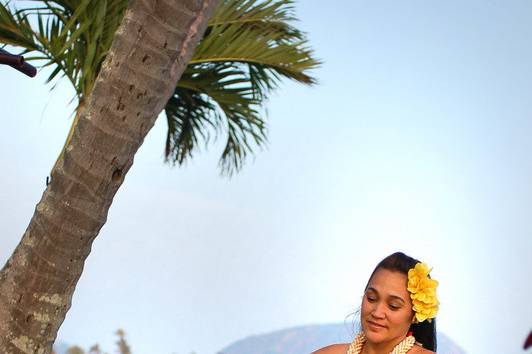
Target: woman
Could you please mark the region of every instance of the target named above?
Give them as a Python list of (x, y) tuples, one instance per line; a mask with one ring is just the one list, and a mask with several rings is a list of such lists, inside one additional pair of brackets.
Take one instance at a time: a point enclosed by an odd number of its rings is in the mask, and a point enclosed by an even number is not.
[(360, 319), (362, 330), (351, 344), (338, 344), (329, 346), (312, 353), (317, 354), (396, 354), (402, 353), (415, 354), (428, 354), (436, 352), (436, 340), (435, 319), (439, 303), (436, 296), (437, 281), (430, 279), (429, 273), (430, 269), (423, 263), (400, 252), (397, 252), (387, 257), (380, 262), (372, 273), (366, 286), (361, 306)]

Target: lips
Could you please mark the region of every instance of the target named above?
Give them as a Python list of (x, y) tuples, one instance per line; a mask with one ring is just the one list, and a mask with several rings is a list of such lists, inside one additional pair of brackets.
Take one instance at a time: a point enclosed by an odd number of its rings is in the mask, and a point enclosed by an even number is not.
[(367, 319), (367, 324), (369, 329), (376, 331), (387, 328), (385, 327), (387, 326), (368, 320)]

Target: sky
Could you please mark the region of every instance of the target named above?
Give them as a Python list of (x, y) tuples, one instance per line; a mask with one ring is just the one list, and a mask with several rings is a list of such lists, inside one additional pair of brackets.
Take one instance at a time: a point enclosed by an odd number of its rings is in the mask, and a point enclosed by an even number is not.
[[(163, 164), (165, 121), (160, 118), (136, 156), (135, 163), (113, 203), (107, 223), (96, 240), (57, 339), (87, 347), (97, 342), (112, 353), (115, 329), (124, 328), (134, 353), (212, 354), (242, 337), (300, 325), (340, 322), (359, 307), (363, 288), (376, 263), (398, 249), (428, 263), (440, 284), (438, 328), (470, 353), (522, 353), (521, 347), (531, 327), (532, 209), (532, 66), (531, 1), (368, 1), (338, 0), (330, 2), (307, 0), (295, 2), (297, 25), (305, 31), (323, 66), (314, 72), (320, 84), (310, 88), (287, 82), (267, 102), (269, 143), (232, 179), (221, 177), (217, 165), (223, 139), (196, 155), (193, 161), (180, 169)], [(31, 80), (8, 67), (0, 67), (1, 154), (0, 195), (0, 263), (4, 263), (18, 243), (44, 190), (45, 180), (66, 138), (73, 111), (73, 92), (63, 79), (52, 92), (45, 83), (46, 71)]]

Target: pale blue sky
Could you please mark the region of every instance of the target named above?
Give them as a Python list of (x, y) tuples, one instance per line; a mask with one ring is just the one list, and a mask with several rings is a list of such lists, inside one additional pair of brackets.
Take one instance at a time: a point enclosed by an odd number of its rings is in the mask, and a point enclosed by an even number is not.
[[(231, 180), (220, 178), (216, 164), (221, 145), (213, 146), (182, 169), (162, 165), (165, 122), (161, 119), (146, 140), (109, 214), (109, 221), (96, 240), (59, 339), (87, 346), (98, 341), (111, 351), (114, 330), (125, 328), (135, 353), (211, 353), (244, 336), (302, 324), (340, 322), (358, 306), (363, 286), (377, 261), (398, 249), (430, 263), (440, 284), (441, 310), (438, 327), (470, 353), (518, 353), (531, 324), (530, 284), (532, 241), (532, 139), (531, 1), (330, 1), (307, 0), (296, 3), (297, 14), (324, 66), (316, 72), (321, 84), (311, 89), (287, 83), (268, 103), (270, 145)], [(43, 191), (47, 175), (64, 141), (73, 106), (66, 107), (72, 94), (65, 81), (54, 94), (43, 84), (45, 74), (31, 80), (7, 68), (0, 67), (0, 95), (3, 121), (0, 136), (0, 164), (5, 168), (0, 177), (0, 221), (4, 228), (0, 240), (0, 263), (5, 261), (20, 238)]]

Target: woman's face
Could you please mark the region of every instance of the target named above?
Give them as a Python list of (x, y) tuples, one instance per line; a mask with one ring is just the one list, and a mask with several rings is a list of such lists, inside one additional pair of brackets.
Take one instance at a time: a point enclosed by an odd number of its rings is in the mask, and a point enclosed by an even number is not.
[(401, 273), (384, 269), (378, 269), (371, 278), (363, 298), (361, 309), (361, 321), (362, 327), (368, 341), (377, 344), (384, 344), (390, 342), (399, 342), (407, 334), (413, 318), (412, 303), (407, 288), (407, 276)]

